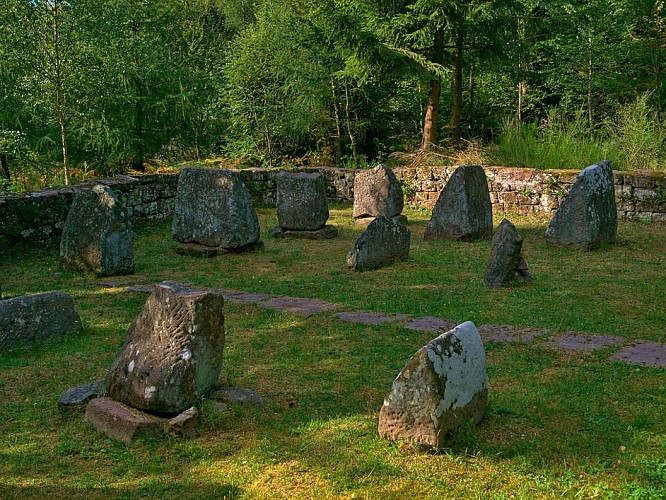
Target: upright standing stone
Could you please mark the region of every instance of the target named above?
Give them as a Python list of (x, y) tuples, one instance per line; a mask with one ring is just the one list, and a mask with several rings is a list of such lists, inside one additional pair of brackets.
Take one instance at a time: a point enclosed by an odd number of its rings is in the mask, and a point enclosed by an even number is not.
[(447, 434), (456, 430), (471, 418), (476, 424), (482, 419), (487, 401), (487, 379), (485, 355), (481, 338), (474, 324), (466, 322), (434, 339), (416, 353), (403, 368), (393, 383), (380, 412), (379, 423), (379, 433), (385, 438), (429, 446), (440, 450), (444, 445)]
[(409, 254), (411, 235), (410, 230), (400, 223), (380, 215), (374, 220), (356, 241), (354, 249), (347, 255), (347, 266), (360, 271), (371, 270), (391, 264), (398, 261), (406, 260)]
[(617, 210), (611, 162), (605, 160), (586, 168), (580, 173), (574, 184), (564, 198), (552, 219), (546, 232), (547, 243), (554, 245), (570, 246), (587, 250), (594, 250), (604, 243), (615, 243), (617, 234)]
[(484, 280), (485, 284), (491, 287), (500, 287), (504, 285), (509, 285), (515, 282), (528, 281), (530, 277), (526, 262), (521, 253), (523, 240), (515, 226), (508, 219), (504, 219), (496, 230), (492, 242), (492, 246)]
[(126, 209), (109, 187), (97, 184), (93, 189), (82, 191), (76, 195), (68, 213), (62, 233), (60, 245), (60, 267), (66, 270), (80, 270), (94, 273), (100, 276), (107, 276), (133, 274), (135, 269), (132, 226), (130, 217)]
[(82, 330), (81, 319), (70, 296), (61, 292), (50, 292), (40, 294), (17, 297), (0, 301), (0, 353), (15, 346), (27, 344), (36, 341), (42, 341), (65, 334), (78, 332)]
[(141, 312), (130, 326), (126, 341), (107, 375), (107, 390), (110, 397), (137, 409), (168, 414), (178, 413), (194, 405), (200, 397), (210, 390), (218, 380), (222, 366), (225, 337), (224, 328), (223, 297), (221, 293), (192, 289), (175, 282), (164, 282), (149, 296)]
[(205, 168), (184, 168), (180, 173), (177, 190), (172, 229), (172, 239), (184, 244), (194, 243), (211, 247), (219, 247), (230, 250), (237, 250), (259, 243), (260, 229), (257, 215), (249, 192), (237, 173), (229, 170)]
[(320, 173), (296, 173), (280, 172), (277, 176), (277, 212), (279, 226), (286, 230), (316, 231), (324, 227), (329, 217), (329, 210), (323, 177)]
[(424, 234), (426, 240), (472, 241), (484, 237), (492, 232), (492, 206), (486, 176), (482, 166), (460, 166), (453, 174), (439, 196)]
[(404, 194), (401, 186), (393, 171), (385, 165), (381, 164), (370, 170), (356, 173), (354, 180), (354, 197), (353, 218), (384, 216), (390, 218), (401, 214), (404, 207)]

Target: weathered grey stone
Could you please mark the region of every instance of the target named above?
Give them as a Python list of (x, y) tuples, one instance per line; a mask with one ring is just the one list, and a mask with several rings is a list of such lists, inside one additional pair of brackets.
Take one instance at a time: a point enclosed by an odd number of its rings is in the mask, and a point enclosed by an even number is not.
[(80, 332), (82, 328), (80, 317), (70, 296), (61, 292), (49, 292), (47, 293), (17, 297), (0, 301), (0, 353), (17, 345), (24, 345), (36, 341), (42, 341), (69, 333)]
[(439, 196), (424, 234), (426, 240), (471, 241), (488, 236), (492, 231), (492, 206), (486, 176), (482, 166), (460, 166), (453, 174)]
[(198, 437), (198, 428), (200, 424), (199, 413), (196, 407), (191, 407), (175, 417), (168, 420), (163, 424), (163, 429), (165, 434), (172, 437)]
[(527, 264), (521, 253), (523, 240), (515, 226), (508, 219), (504, 219), (495, 232), (492, 242), (492, 246), (484, 280), (486, 285), (492, 287), (499, 287), (529, 280), (530, 276)]
[(125, 443), (129, 445), (137, 438), (148, 436), (162, 436), (165, 419), (157, 416), (148, 414), (107, 397), (93, 399), (88, 403), (85, 413), (85, 420), (108, 437)]
[(258, 242), (260, 230), (258, 219), (249, 191), (235, 171), (206, 168), (184, 168), (180, 174), (177, 191), (172, 229), (172, 237), (177, 241), (183, 243), (196, 243), (212, 247), (221, 247), (227, 249), (239, 248)]
[(409, 254), (411, 235), (410, 230), (401, 224), (383, 216), (378, 216), (374, 220), (356, 241), (354, 249), (347, 255), (347, 266), (356, 270), (361, 271), (374, 269), (407, 259)]
[(380, 215), (390, 218), (400, 214), (404, 206), (404, 194), (401, 186), (393, 171), (385, 165), (380, 164), (371, 170), (357, 172), (354, 179), (354, 195), (353, 218), (366, 217), (374, 217)]
[(280, 226), (277, 226), (271, 230), (271, 236), (275, 238), (313, 239), (312, 240), (330, 239), (338, 236), (338, 228), (332, 225), (324, 225), (323, 227), (317, 230), (299, 230), (285, 229)]
[(149, 296), (141, 312), (130, 326), (126, 340), (107, 376), (107, 389), (110, 397), (138, 409), (165, 414), (178, 413), (194, 405), (200, 397), (210, 390), (218, 380), (222, 366), (225, 337), (224, 328), (223, 295), (219, 292), (190, 289), (176, 282), (164, 282)]
[(98, 397), (105, 392), (106, 386), (105, 381), (100, 381), (68, 389), (57, 401), (58, 410), (64, 413), (71, 413), (84, 412), (89, 401)]
[(379, 433), (385, 438), (429, 446), (439, 449), (444, 446), (447, 434), (456, 430), (471, 418), (476, 424), (482, 419), (487, 401), (487, 379), (485, 355), (481, 339), (473, 323), (466, 322), (438, 337), (419, 350), (408, 362), (394, 381), (391, 389), (384, 401), (379, 418)]
[(549, 244), (563, 246), (570, 246), (587, 250), (597, 249), (602, 243), (615, 243), (617, 234), (617, 210), (611, 163), (605, 160), (586, 168), (581, 172), (554, 215), (546, 232), (546, 239)]
[(109, 187), (97, 184), (92, 189), (79, 192), (75, 197), (67, 216), (60, 241), (60, 267), (65, 270), (80, 270), (102, 276), (133, 274), (135, 269), (132, 224), (126, 209)]
[(238, 404), (242, 404), (259, 407), (263, 406), (262, 398), (255, 392), (248, 389), (237, 387), (226, 387), (214, 392), (211, 396), (212, 399), (229, 405)]
[(315, 231), (323, 228), (329, 217), (329, 211), (323, 176), (319, 173), (296, 173), (280, 172), (277, 176), (277, 212), (279, 226), (286, 230)]

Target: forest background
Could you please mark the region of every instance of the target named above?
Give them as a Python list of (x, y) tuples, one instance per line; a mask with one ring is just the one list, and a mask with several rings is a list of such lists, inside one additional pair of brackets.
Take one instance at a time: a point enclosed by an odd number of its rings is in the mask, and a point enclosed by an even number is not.
[(153, 171), (160, 165), (218, 157), (241, 158), (244, 165), (321, 164), (362, 168), (380, 161), (401, 162), (429, 150), (443, 156), (470, 150), (480, 162), (540, 168), (581, 168), (606, 157), (618, 168), (666, 169), (665, 80), (666, 22), (664, 0), (464, 0), (323, 0), (1, 0), (0, 5), (0, 191), (20, 191), (131, 171)]

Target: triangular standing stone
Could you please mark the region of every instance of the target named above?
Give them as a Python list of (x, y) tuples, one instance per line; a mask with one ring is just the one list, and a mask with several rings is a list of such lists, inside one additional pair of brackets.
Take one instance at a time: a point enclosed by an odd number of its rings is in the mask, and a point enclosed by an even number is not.
[(491, 287), (499, 287), (517, 282), (526, 281), (530, 279), (529, 271), (521, 253), (523, 240), (515, 226), (508, 219), (504, 219), (498, 227), (493, 237), (492, 246), (484, 280), (485, 284)]

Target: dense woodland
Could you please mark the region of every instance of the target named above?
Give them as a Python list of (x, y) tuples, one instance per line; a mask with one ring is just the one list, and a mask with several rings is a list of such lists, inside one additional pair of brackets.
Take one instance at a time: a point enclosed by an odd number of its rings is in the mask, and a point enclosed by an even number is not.
[[(663, 0), (372, 0), (1, 0), (0, 17), (0, 189), (17, 190), (17, 180), (33, 174), (44, 183), (70, 182), (91, 173), (102, 175), (149, 168), (152, 162), (190, 161), (214, 157), (245, 158), (249, 164), (279, 165), (292, 158), (313, 158), (331, 164), (354, 166), (387, 159), (391, 153), (480, 145), (499, 155), (493, 159), (515, 164), (546, 163), (541, 167), (562, 167), (568, 160), (561, 151), (591, 147), (593, 157), (606, 153), (620, 167), (664, 168), (666, 134), (661, 119), (666, 111), (666, 11)], [(539, 150), (546, 142), (552, 151)]]

